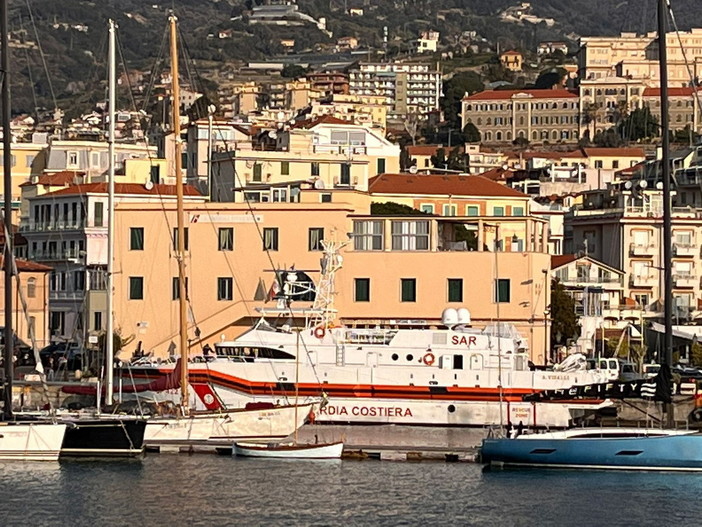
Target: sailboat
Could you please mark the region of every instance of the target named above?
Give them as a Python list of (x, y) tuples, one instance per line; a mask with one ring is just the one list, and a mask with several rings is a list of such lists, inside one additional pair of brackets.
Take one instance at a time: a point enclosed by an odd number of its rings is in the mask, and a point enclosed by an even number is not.
[(11, 216), (12, 212), (12, 179), (11, 175), (12, 167), (10, 115), (10, 66), (8, 44), (8, 0), (2, 0), (0, 7), (0, 29), (2, 44), (0, 54), (2, 74), (2, 115), (4, 171), (3, 178), (4, 191), (3, 218), (5, 233), (4, 254), (2, 258), (4, 273), (4, 362), (2, 391), (3, 415), (4, 420), (0, 425), (0, 460), (19, 460), (26, 461), (43, 460), (54, 461), (58, 460), (61, 446), (65, 436), (67, 425), (50, 421), (20, 422), (14, 420), (13, 407), (14, 344), (15, 340), (12, 321), (13, 315), (13, 272), (14, 264)]
[[(177, 34), (177, 18), (172, 14), (169, 18), (172, 89), (172, 131), (175, 135), (175, 147), (174, 160), (177, 203), (177, 238), (176, 257), (178, 265), (179, 337), (180, 360), (169, 383), (169, 388), (180, 388), (180, 402), (179, 415), (172, 417), (155, 417), (148, 420), (145, 437), (146, 447), (152, 449), (192, 447), (231, 448), (233, 441), (246, 440), (259, 442), (282, 439), (289, 436), (303, 425), (314, 408), (314, 404), (294, 405), (253, 404), (241, 409), (226, 410), (221, 406), (216, 395), (210, 389), (204, 399), (211, 401), (207, 411), (192, 411), (190, 407), (189, 392), (190, 379), (188, 374), (187, 303), (186, 291), (184, 210), (180, 132), (179, 84)], [(143, 387), (133, 391), (144, 391)]]
[[(233, 453), (237, 456), (244, 457), (257, 457), (299, 459), (338, 459), (342, 456), (344, 444), (342, 440), (331, 443), (317, 443), (301, 444), (298, 440), (298, 434), (297, 429), (294, 434), (294, 441), (290, 443), (272, 443), (265, 445), (258, 445), (246, 443), (234, 443)], [(295, 404), (296, 410), (299, 394), (299, 373), (300, 331), (299, 328), (296, 332), (296, 368), (295, 391)]]
[(667, 60), (666, 39), (667, 0), (658, 0), (658, 34), (661, 92), (661, 125), (662, 151), (661, 168), (663, 184), (664, 215), (663, 219), (664, 271), (664, 307), (665, 329), (664, 354), (657, 382), (664, 392), (659, 397), (665, 401), (666, 429), (602, 428), (582, 429), (543, 434), (528, 434), (511, 437), (488, 438), (483, 441), (480, 454), (483, 463), (495, 466), (643, 470), (702, 471), (702, 434), (694, 431), (675, 429), (671, 397), (672, 333), (672, 207), (670, 185), (670, 163)]

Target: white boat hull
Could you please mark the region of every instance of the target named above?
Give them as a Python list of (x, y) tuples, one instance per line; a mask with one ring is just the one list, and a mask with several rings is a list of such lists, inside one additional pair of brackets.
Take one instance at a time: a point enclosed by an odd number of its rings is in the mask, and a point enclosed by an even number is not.
[(0, 460), (41, 461), (57, 461), (60, 453), (66, 430), (66, 424), (41, 423), (0, 423)]
[[(215, 446), (222, 445), (229, 446), (235, 441), (267, 442), (286, 438), (303, 425), (313, 407), (312, 404), (298, 405), (296, 413), (295, 406), (282, 406), (264, 409), (248, 410), (235, 410), (213, 413), (196, 414), (188, 417), (172, 418), (152, 418), (147, 423), (144, 442), (147, 447), (171, 445), (208, 445)], [(297, 412), (297, 421), (294, 420)]]
[(339, 459), (343, 452), (343, 442), (328, 444), (316, 444), (294, 445), (289, 446), (283, 445), (277, 445), (269, 446), (238, 443), (234, 445), (233, 453), (237, 456), (244, 457), (274, 458), (293, 459)]

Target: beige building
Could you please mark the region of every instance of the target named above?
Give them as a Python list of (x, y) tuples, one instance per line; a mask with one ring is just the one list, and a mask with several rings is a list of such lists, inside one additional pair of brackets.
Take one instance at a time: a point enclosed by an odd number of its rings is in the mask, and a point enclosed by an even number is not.
[[(698, 103), (699, 91), (696, 96), (692, 87), (683, 87), (681, 88), (669, 88), (668, 98), (669, 100), (669, 117), (670, 127), (672, 131), (684, 130), (687, 126), (696, 133), (702, 132), (702, 117), (701, 110)], [(660, 88), (646, 88), (643, 93), (643, 105), (649, 107), (653, 116), (661, 123), (660, 92)]]
[[(596, 79), (612, 76), (616, 76), (642, 80), (649, 86), (660, 86), (657, 37), (656, 31), (642, 35), (631, 33), (622, 33), (616, 37), (582, 37), (580, 41), (579, 64), (579, 75), (581, 79)], [(672, 32), (665, 34), (668, 52), (668, 66), (669, 86), (674, 87), (682, 87), (689, 86), (691, 82), (685, 59), (690, 63), (693, 78), (698, 78), (702, 70), (702, 29), (693, 27), (690, 31)]]
[[(309, 269), (313, 280), (318, 278), (320, 239), (351, 240), (344, 250), (344, 269), (337, 275), (335, 305), (342, 323), (398, 325), (410, 319), (414, 325), (439, 325), (442, 310), (448, 306), (469, 307), (474, 325), (480, 327), (496, 319), (498, 309), (494, 289), (498, 289), (500, 319), (515, 324), (531, 347), (534, 360), (543, 362), (544, 336), (543, 315), (548, 293), (542, 287), (544, 272), (549, 270), (549, 256), (545, 251), (545, 237), (534, 234), (534, 251), (512, 252), (470, 251), (450, 246), (451, 226), (479, 222), (477, 218), (444, 218), (428, 216), (388, 217), (369, 215), (369, 197), (354, 191), (331, 191), (328, 202), (321, 199), (325, 191), (303, 192), (299, 203), (190, 203), (186, 205), (188, 231), (187, 266), (190, 315), (189, 341), (193, 353), (201, 353), (201, 345), (238, 336), (257, 316), (255, 308), (264, 306), (266, 293), (275, 279), (271, 269), (286, 269), (294, 263), (297, 269)], [(177, 351), (178, 307), (174, 295), (178, 265), (173, 257), (172, 238), (163, 235), (175, 224), (175, 204), (120, 203), (117, 208), (115, 315), (122, 334), (142, 342), (143, 349), (161, 356)], [(482, 225), (487, 239), (494, 239), (499, 217)], [(129, 243), (138, 228), (147, 242), (135, 250)]]
[(232, 111), (235, 116), (245, 116), (258, 109), (258, 100), (261, 89), (260, 85), (253, 81), (252, 81), (233, 86), (232, 105)]
[(515, 50), (511, 50), (500, 54), (500, 62), (504, 68), (510, 71), (515, 72), (521, 72), (523, 67), (523, 54)]
[(547, 90), (493, 90), (480, 92), (463, 98), (462, 105), (462, 128), (472, 122), (480, 132), (482, 142), (509, 143), (520, 138), (535, 143), (576, 143), (579, 137), (579, 99), (577, 93), (563, 89)]
[(381, 173), (399, 171), (399, 159), (400, 149), (373, 130), (325, 115), (315, 120), (300, 122), (290, 129), (276, 132), (275, 143), (263, 148), (241, 148), (216, 155), (213, 160), (212, 183), (212, 201), (243, 201), (244, 197), (253, 201), (297, 201), (301, 183), (312, 182), (319, 188), (367, 190), (369, 178)]
[(384, 134), (387, 127), (387, 117), (388, 109), (385, 103), (385, 98), (381, 96), (340, 94), (331, 94), (330, 96), (311, 102), (308, 116), (312, 118), (328, 115), (357, 124), (378, 129), (380, 133)]
[(579, 89), (580, 97), (580, 111), (581, 136), (588, 129), (591, 139), (598, 132), (602, 132), (612, 127), (634, 110), (642, 106), (645, 85), (641, 79), (632, 79), (613, 76), (581, 80)]
[[(21, 196), (21, 185), (31, 179), (31, 177), (41, 175), (44, 169), (46, 161), (46, 144), (30, 142), (32, 143), (12, 143), (11, 151), (12, 153), (12, 187), (11, 192), (13, 202), (19, 203)], [(0, 153), (0, 175), (4, 174), (4, 157)], [(4, 193), (4, 181), (0, 181), (0, 187)]]

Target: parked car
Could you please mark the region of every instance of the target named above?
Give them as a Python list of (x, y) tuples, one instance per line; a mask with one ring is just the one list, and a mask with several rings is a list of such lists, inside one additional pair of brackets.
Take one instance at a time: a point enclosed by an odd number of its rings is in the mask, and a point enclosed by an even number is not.
[(54, 371), (62, 367), (63, 359), (65, 359), (65, 369), (69, 371), (79, 370), (83, 369), (85, 355), (84, 351), (80, 345), (74, 342), (62, 342), (51, 344), (42, 349), (39, 353), (42, 364), (45, 368), (53, 367)]

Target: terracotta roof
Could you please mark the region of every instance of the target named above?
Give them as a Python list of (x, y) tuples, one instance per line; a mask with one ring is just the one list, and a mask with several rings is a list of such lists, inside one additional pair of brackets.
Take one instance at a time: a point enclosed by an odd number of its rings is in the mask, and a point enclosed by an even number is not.
[(435, 175), (389, 174), (382, 174), (369, 179), (369, 192), (377, 194), (412, 194), (435, 195), (504, 197), (527, 198), (527, 195), (481, 176)]
[(497, 167), (484, 172), (479, 174), (479, 176), (489, 179), (493, 181), (503, 181), (509, 179), (514, 175), (514, 171), (509, 169), (505, 169), (501, 167)]
[(584, 148), (583, 150), (588, 157), (597, 156), (635, 157), (645, 158), (645, 152), (643, 148), (635, 147), (629, 147), (625, 148)]
[[(176, 185), (155, 184), (151, 190), (147, 189), (144, 184), (134, 183), (115, 183), (115, 194), (124, 194), (158, 196), (163, 195), (176, 196)], [(50, 196), (66, 195), (85, 194), (91, 193), (96, 194), (106, 194), (108, 191), (108, 186), (106, 182), (99, 182), (80, 185), (75, 185), (42, 195), (41, 197)], [(194, 186), (184, 184), (183, 189), (184, 196), (202, 196)]]
[[(694, 91), (693, 87), (668, 87), (668, 93), (669, 97), (692, 96)], [(660, 97), (661, 93), (660, 87), (648, 87), (644, 89), (643, 96), (646, 97)]]
[(53, 173), (46, 173), (38, 177), (38, 178), (35, 184), (30, 181), (20, 184), (20, 187), (37, 185), (50, 186), (66, 186), (72, 184), (76, 177), (84, 177), (86, 172), (80, 171), (64, 171)]
[(472, 95), (463, 98), (464, 101), (499, 100), (504, 100), (509, 99), (518, 94), (528, 95), (536, 99), (572, 98), (579, 98), (576, 92), (565, 89), (525, 89), (523, 90), (488, 90), (476, 93)]
[(356, 124), (351, 121), (343, 120), (335, 117), (331, 115), (326, 115), (310, 120), (306, 120), (297, 122), (291, 127), (295, 128), (310, 129), (320, 124), (329, 124), (352, 125)]
[(417, 155), (427, 156), (434, 155), (439, 149), (444, 148), (443, 145), (416, 145), (412, 146), (407, 146), (406, 149), (410, 156)]
[[(15, 259), (16, 264), (18, 272), (50, 272), (53, 268), (42, 264), (31, 261), (19, 259)], [(4, 269), (4, 257), (0, 255), (0, 269)]]
[(522, 54), (521, 52), (514, 50), (510, 50), (503, 53), (501, 54), (504, 55), (510, 55), (515, 56), (517, 55), (521, 56)]
[(572, 262), (579, 258), (574, 254), (568, 254), (564, 255), (551, 255), (551, 269), (555, 269), (562, 266)]

